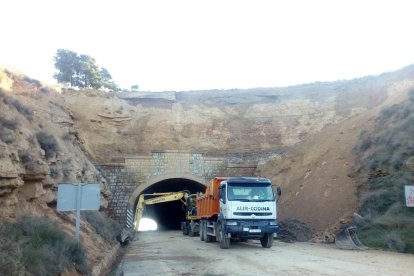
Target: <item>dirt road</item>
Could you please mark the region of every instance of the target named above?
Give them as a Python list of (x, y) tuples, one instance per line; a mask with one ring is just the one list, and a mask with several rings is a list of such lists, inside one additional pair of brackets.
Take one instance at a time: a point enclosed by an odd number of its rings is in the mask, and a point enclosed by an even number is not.
[(122, 266), (125, 276), (140, 275), (286, 275), (414, 275), (414, 256), (410, 255), (370, 250), (366, 251), (346, 251), (337, 249), (334, 245), (303, 243), (284, 243), (276, 241), (271, 249), (263, 249), (258, 241), (231, 243), (230, 249), (222, 251), (217, 243), (209, 243), (201, 242), (198, 237), (183, 236), (180, 231), (167, 231), (165, 232), (142, 232), (138, 234), (139, 238), (129, 245), (126, 251)]

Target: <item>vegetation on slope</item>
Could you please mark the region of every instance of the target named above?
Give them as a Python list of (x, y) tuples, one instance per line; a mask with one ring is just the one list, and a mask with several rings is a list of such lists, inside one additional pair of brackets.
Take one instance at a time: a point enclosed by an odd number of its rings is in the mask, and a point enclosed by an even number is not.
[(45, 217), (25, 216), (13, 223), (0, 221), (0, 274), (5, 275), (58, 275), (74, 264), (77, 271), (83, 274), (87, 274), (90, 270), (86, 261), (84, 247), (57, 227), (55, 224)]
[(357, 221), (359, 225), (359, 237), (366, 245), (375, 248), (404, 252), (414, 253), (414, 208), (405, 207), (404, 186), (414, 184), (414, 172), (406, 163), (414, 157), (414, 90), (409, 93), (409, 100), (383, 109), (377, 119), (374, 131), (362, 139), (361, 143), (356, 149), (361, 168), (369, 173), (368, 180), (361, 184), (359, 191), (360, 204), (358, 213), (363, 217)]
[(101, 264), (109, 249), (117, 244), (116, 237), (120, 231), (120, 226), (101, 212), (83, 212), (80, 236), (82, 245), (80, 246), (73, 240), (75, 225), (75, 216), (56, 212), (58, 183), (101, 183), (101, 193), (100, 209), (104, 210), (108, 206), (109, 190), (102, 176), (85, 155), (86, 151), (76, 125), (76, 121), (66, 107), (63, 97), (57, 92), (26, 76), (0, 69), (0, 275), (63, 275), (86, 275), (95, 268), (103, 269)]
[[(18, 219), (14, 222), (0, 221), (0, 275), (58, 275), (68, 269), (75, 268), (79, 274), (86, 275), (90, 273), (91, 269), (86, 257), (87, 250), (82, 243), (77, 243), (73, 237), (64, 232), (58, 224), (43, 216), (32, 216), (26, 215)], [(84, 211), (82, 214), (82, 223), (87, 222), (95, 231), (100, 236), (106, 241), (114, 245), (117, 242), (115, 238), (120, 232), (120, 225), (100, 212), (92, 211)]]

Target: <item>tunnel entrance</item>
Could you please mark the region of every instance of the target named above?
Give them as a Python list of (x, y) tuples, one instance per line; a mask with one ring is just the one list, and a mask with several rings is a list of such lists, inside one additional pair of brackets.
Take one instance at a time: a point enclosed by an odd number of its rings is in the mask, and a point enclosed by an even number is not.
[[(177, 200), (178, 201), (165, 202), (152, 205), (146, 205), (144, 210), (143, 217), (150, 218), (157, 222), (158, 230), (179, 230), (181, 226), (181, 222), (185, 220), (185, 210), (181, 201)], [(167, 192), (175, 192), (187, 190), (191, 193), (204, 192), (205, 186), (195, 181), (183, 178), (173, 178), (164, 180), (163, 180), (152, 185), (143, 191), (141, 194), (147, 194)]]

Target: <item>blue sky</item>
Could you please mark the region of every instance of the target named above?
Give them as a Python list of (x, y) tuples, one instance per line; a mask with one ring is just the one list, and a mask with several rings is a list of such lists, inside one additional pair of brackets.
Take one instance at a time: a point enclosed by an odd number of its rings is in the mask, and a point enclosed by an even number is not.
[(108, 69), (117, 83), (125, 89), (137, 83), (145, 91), (220, 89), (285, 86), (318, 81), (330, 81), (378, 74), (414, 63), (414, 38), (412, 30), (412, 15), (414, 1), (355, 1), (315, 0), (311, 1), (223, 0), (198, 1), (194, 0), (116, 0), (87, 1), (45, 0), (34, 1), (24, 0), (2, 1), (0, 21), (1, 27), (0, 64), (11, 66), (32, 77), (51, 83), (54, 70), (53, 57), (59, 47), (94, 57), (99, 65)]

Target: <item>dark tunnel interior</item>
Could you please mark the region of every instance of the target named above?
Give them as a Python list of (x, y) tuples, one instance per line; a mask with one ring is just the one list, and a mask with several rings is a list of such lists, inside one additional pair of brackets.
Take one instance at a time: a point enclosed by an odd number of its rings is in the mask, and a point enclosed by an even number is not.
[[(183, 209), (183, 205), (181, 201), (177, 200), (178, 201), (165, 202), (152, 205), (146, 205), (144, 210), (143, 217), (152, 219), (157, 222), (158, 228), (157, 230), (179, 230), (181, 226), (181, 221), (185, 221), (185, 210)], [(155, 183), (143, 191), (142, 194), (148, 194), (166, 192), (173, 192), (187, 190), (191, 193), (201, 192), (205, 190), (205, 187), (201, 184), (192, 180), (180, 178), (174, 178), (172, 179), (168, 179)]]

